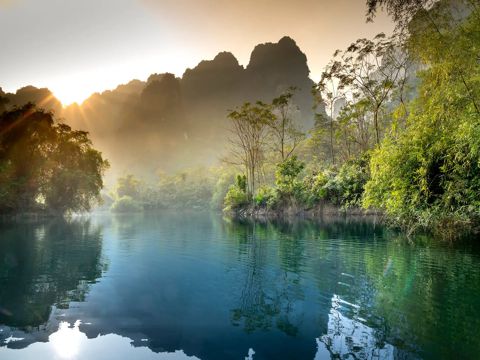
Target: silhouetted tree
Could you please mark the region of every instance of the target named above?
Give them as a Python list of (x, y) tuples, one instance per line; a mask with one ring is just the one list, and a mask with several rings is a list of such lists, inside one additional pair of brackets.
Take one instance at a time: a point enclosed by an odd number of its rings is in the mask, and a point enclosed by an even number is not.
[(95, 201), (100, 201), (100, 191), (103, 186), (102, 174), (108, 166), (108, 162), (102, 158), (101, 154), (93, 148), (86, 132), (72, 130), (67, 124), (55, 124), (52, 113), (37, 109), (34, 104), (30, 103), (20, 108), (5, 112), (0, 117), (0, 212), (11, 212), (45, 210), (61, 214), (70, 211), (88, 211)]

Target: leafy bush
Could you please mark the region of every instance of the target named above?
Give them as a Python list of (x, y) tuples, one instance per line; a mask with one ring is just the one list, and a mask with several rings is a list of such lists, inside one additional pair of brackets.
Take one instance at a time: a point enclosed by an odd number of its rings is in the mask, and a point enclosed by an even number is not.
[(216, 183), (215, 184), (210, 202), (210, 207), (213, 209), (222, 209), (224, 206), (224, 200), (227, 193), (229, 189), (229, 185), (233, 182), (234, 178), (233, 174), (230, 172), (221, 173)]
[(364, 158), (350, 161), (342, 165), (338, 171), (333, 168), (326, 169), (316, 174), (305, 177), (303, 182), (304, 192), (304, 201), (306, 205), (311, 206), (323, 201), (346, 208), (351, 207), (360, 207), (365, 185), (369, 177), (368, 164), (368, 158)]
[(295, 193), (295, 187), (298, 187), (298, 177), (305, 167), (305, 163), (301, 161), (295, 155), (291, 157), (278, 164), (276, 174), (276, 183), (277, 187), (282, 194), (287, 194), (289, 195)]
[(254, 202), (256, 206), (269, 208), (270, 209), (277, 207), (280, 199), (278, 190), (270, 186), (262, 186), (258, 191), (254, 198)]
[(235, 185), (231, 185), (224, 199), (225, 211), (233, 211), (238, 209), (244, 206), (248, 205), (249, 201), (248, 197), (245, 191), (243, 191), (236, 183)]
[(139, 202), (133, 199), (129, 196), (122, 196), (115, 201), (112, 206), (111, 209), (112, 212), (120, 213), (137, 212), (142, 211), (142, 207)]
[(345, 163), (340, 169), (338, 173), (334, 178), (335, 190), (334, 189), (337, 204), (345, 208), (352, 207), (360, 207), (362, 204), (362, 198), (365, 185), (369, 178), (368, 161), (367, 157), (361, 159), (355, 160)]
[(326, 186), (333, 174), (329, 171), (324, 171), (313, 175), (305, 177), (303, 183), (304, 190), (304, 194), (303, 199), (307, 206), (312, 206), (327, 198), (327, 190)]

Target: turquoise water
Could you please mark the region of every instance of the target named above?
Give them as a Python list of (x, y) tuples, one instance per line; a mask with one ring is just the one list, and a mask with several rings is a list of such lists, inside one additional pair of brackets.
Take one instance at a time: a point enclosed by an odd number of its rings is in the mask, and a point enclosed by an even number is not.
[(157, 214), (115, 216), (106, 214), (63, 221), (2, 223), (0, 227), (0, 359), (348, 359), (480, 359), (480, 249), (473, 245), (447, 245), (424, 237), (409, 243), (399, 236), (372, 223), (341, 219), (320, 222), (260, 223), (227, 221), (213, 214)]

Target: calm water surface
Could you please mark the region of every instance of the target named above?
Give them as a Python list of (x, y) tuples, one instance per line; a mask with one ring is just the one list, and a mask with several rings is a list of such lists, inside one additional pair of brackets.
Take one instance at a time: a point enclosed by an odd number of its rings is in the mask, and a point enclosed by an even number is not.
[(106, 214), (65, 221), (0, 223), (0, 359), (254, 359), (480, 359), (480, 250), (471, 244), (450, 246), (423, 237), (409, 244), (395, 234), (370, 223), (337, 219), (322, 222), (270, 223), (232, 222), (210, 214), (156, 214), (115, 216)]

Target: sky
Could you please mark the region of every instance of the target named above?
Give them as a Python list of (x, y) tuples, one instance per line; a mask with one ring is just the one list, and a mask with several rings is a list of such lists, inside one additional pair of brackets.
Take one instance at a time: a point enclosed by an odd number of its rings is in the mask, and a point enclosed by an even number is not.
[(251, 52), (257, 43), (276, 42), (285, 35), (292, 37), (307, 56), (312, 79), (317, 80), (336, 49), (343, 49), (358, 38), (365, 37), (370, 38), (380, 32), (391, 32), (393, 25), (385, 14), (380, 13), (374, 23), (365, 23), (365, 0), (146, 0), (0, 0), (0, 86), (4, 91), (13, 92), (26, 85), (49, 88), (66, 105), (74, 101), (81, 102), (92, 93), (114, 88), (133, 79), (145, 80), (150, 74), (168, 72), (181, 76), (186, 68), (192, 68), (202, 60), (212, 59), (220, 51), (231, 51), (243, 66), (247, 66)]

